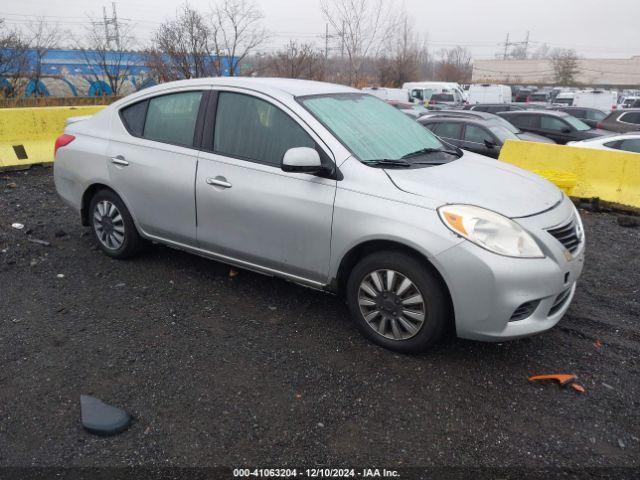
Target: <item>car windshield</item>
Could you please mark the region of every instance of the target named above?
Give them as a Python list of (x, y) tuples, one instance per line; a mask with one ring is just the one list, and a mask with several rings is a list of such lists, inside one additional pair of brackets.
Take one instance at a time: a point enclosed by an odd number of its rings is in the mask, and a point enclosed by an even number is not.
[(299, 102), (323, 124), (362, 162), (385, 160), (400, 160), (410, 154), (426, 149), (447, 149), (433, 134), (397, 109), (370, 95), (354, 93), (302, 97)]
[(432, 101), (454, 101), (454, 95), (452, 94), (434, 94), (430, 97)]
[(578, 131), (584, 131), (589, 130), (592, 128), (591, 127), (576, 117), (570, 116), (563, 118)]

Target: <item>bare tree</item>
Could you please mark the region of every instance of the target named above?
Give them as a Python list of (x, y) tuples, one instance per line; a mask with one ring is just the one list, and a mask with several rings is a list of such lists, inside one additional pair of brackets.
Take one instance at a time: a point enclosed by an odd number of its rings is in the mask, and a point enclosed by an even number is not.
[(299, 43), (292, 40), (285, 47), (269, 57), (268, 62), (270, 67), (267, 71), (268, 73), (279, 77), (298, 78), (320, 80), (324, 78), (324, 55), (319, 51), (310, 43)]
[(349, 68), (348, 75), (349, 84), (358, 85), (363, 65), (367, 57), (377, 57), (380, 48), (389, 37), (395, 25), (394, 16), (392, 12), (395, 2), (379, 0), (321, 0), (321, 9), (325, 17), (340, 39), (341, 47), (347, 54)]
[(152, 72), (152, 76), (159, 82), (209, 76), (217, 73), (216, 67), (213, 63), (210, 41), (212, 33), (203, 15), (198, 11), (185, 4), (177, 13), (176, 18), (162, 23), (155, 32), (152, 41), (152, 46), (148, 54), (148, 66)]
[(58, 46), (61, 36), (61, 32), (58, 24), (50, 24), (42, 18), (33, 21), (27, 25), (28, 35), (28, 44), (31, 50), (32, 54), (29, 71), (29, 77), (35, 84), (34, 96), (40, 96), (45, 94), (40, 91), (40, 82), (43, 76), (43, 62), (45, 57), (50, 50)]
[(14, 96), (20, 91), (20, 84), (24, 82), (27, 64), (27, 43), (18, 31), (8, 29), (3, 19), (0, 19), (0, 79), (8, 79), (10, 86), (4, 85), (0, 85), (0, 97)]
[(419, 77), (425, 69), (429, 56), (426, 42), (417, 35), (408, 16), (404, 13), (400, 18), (396, 34), (392, 35), (384, 49), (386, 53), (379, 56), (377, 63), (378, 78), (379, 84), (395, 87), (400, 87), (406, 82)]
[(578, 57), (574, 49), (567, 49), (557, 48), (552, 51), (550, 55), (551, 62), (554, 70), (555, 83), (561, 85), (572, 85), (576, 83), (576, 77), (579, 71)]
[(268, 33), (262, 26), (263, 14), (251, 0), (224, 0), (213, 7), (211, 18), (211, 27), (213, 47), (213, 52), (217, 57), (216, 67), (218, 76), (227, 73), (231, 76), (237, 75), (240, 71), (241, 64), (248, 55), (268, 39)]
[(459, 46), (449, 49), (445, 49), (441, 51), (441, 55), (442, 59), (437, 69), (437, 79), (439, 80), (466, 83), (470, 82), (472, 70), (472, 59), (471, 54), (468, 49)]
[(550, 52), (550, 48), (548, 44), (544, 43), (543, 43), (532, 53), (531, 58), (534, 59), (545, 59), (549, 58)]
[(112, 95), (121, 95), (123, 85), (130, 75), (132, 70), (131, 49), (135, 44), (135, 40), (132, 34), (132, 27), (128, 24), (120, 22), (117, 34), (114, 38), (106, 31), (102, 22), (89, 20), (83, 38), (75, 40), (77, 46), (89, 68), (90, 74), (96, 82), (104, 81), (108, 84)]

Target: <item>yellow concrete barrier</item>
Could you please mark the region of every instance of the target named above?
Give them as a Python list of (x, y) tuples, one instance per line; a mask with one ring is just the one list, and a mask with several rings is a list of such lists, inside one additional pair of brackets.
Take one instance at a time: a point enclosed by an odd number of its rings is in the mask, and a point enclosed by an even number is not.
[(10, 108), (0, 109), (0, 168), (28, 166), (32, 164), (52, 162), (55, 139), (63, 132), (67, 118), (71, 117), (94, 114), (105, 107), (103, 106), (86, 106), (82, 107), (47, 107), (25, 108)]
[(500, 153), (500, 160), (537, 173), (553, 182), (572, 196), (583, 198), (597, 197), (605, 201), (640, 208), (640, 154), (607, 150), (600, 150), (558, 145), (507, 140)]

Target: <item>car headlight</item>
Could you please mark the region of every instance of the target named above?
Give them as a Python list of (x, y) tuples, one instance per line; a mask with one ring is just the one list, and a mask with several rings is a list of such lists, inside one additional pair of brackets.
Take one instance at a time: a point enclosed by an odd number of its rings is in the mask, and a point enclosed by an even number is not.
[(544, 255), (534, 239), (520, 225), (508, 218), (492, 211), (470, 205), (444, 205), (438, 209), (438, 214), (445, 225), (454, 232), (479, 246), (497, 254), (513, 257), (528, 258), (542, 258)]

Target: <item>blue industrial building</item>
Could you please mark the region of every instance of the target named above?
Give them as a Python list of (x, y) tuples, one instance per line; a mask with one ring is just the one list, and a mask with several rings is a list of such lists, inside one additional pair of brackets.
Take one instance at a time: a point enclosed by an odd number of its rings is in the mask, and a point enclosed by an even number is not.
[[(47, 52), (41, 63), (42, 72), (40, 80), (25, 78), (26, 84), (24, 91), (24, 97), (39, 96), (53, 96), (57, 97), (74, 96), (100, 96), (112, 94), (111, 87), (102, 77), (100, 68), (91, 62), (91, 58), (95, 53), (76, 50), (52, 49)], [(155, 84), (155, 82), (149, 74), (146, 55), (140, 52), (125, 52), (124, 54), (116, 53), (111, 54), (114, 63), (118, 65), (126, 64), (129, 70), (128, 75), (120, 90), (119, 94), (127, 94)], [(10, 78), (0, 78), (0, 93), (11, 94), (14, 89)], [(37, 56), (35, 50), (27, 50), (27, 72), (35, 70)], [(222, 57), (222, 76), (229, 76), (229, 70), (226, 59)]]

